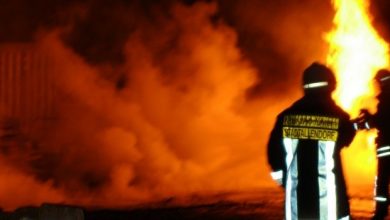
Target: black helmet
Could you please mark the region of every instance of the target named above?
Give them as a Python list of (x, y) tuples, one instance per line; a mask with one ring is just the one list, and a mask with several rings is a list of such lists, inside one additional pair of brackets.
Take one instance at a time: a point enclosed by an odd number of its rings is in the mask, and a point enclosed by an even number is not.
[(380, 69), (377, 73), (375, 77), (375, 79), (379, 84), (382, 88), (383, 87), (390, 85), (390, 71), (386, 69)]
[(308, 67), (304, 70), (303, 75), (303, 86), (305, 93), (311, 91), (322, 91), (331, 93), (335, 88), (336, 84), (336, 80), (332, 70), (326, 66), (322, 64), (315, 62)]

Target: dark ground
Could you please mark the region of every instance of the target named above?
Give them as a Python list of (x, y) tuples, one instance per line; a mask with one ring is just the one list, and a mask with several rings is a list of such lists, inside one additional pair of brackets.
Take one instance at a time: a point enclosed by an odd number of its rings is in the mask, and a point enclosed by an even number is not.
[(92, 220), (114, 219), (123, 220), (134, 219), (141, 220), (148, 219), (152, 220), (159, 219), (183, 219), (187, 220), (210, 219), (241, 220), (263, 219), (278, 220), (283, 219), (283, 214), (282, 210), (283, 202), (283, 196), (280, 190), (276, 188), (258, 191), (242, 193), (229, 193), (216, 195), (206, 198), (204, 197), (190, 198), (195, 204), (187, 206), (179, 206), (170, 204), (175, 202), (174, 200), (160, 203), (160, 208), (158, 204), (148, 208), (140, 208), (132, 210), (112, 212), (112, 210), (86, 211), (85, 214), (85, 220)]
[[(195, 196), (182, 199), (172, 198), (156, 203), (136, 207), (116, 209), (88, 209), (76, 207), (52, 204), (44, 204), (40, 207), (26, 207), (18, 209), (13, 212), (0, 212), (0, 220), (103, 220), (180, 220), (214, 219), (233, 220), (266, 220), (283, 219), (283, 194), (281, 190), (277, 188), (267, 188), (249, 192), (231, 193), (227, 193), (210, 196)], [(353, 219), (368, 219), (371, 215), (373, 204), (367, 188), (350, 193), (351, 197), (350, 203)]]

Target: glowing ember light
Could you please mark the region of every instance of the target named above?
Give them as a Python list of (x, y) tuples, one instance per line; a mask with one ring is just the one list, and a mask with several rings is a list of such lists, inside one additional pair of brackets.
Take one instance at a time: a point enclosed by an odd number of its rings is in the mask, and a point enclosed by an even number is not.
[[(336, 11), (334, 19), (334, 28), (326, 37), (330, 47), (327, 59), (327, 63), (334, 69), (338, 83), (337, 88), (333, 96), (337, 103), (351, 115), (351, 117), (356, 117), (363, 108), (369, 109), (372, 113), (376, 111), (376, 101), (375, 97), (378, 91), (372, 82), (373, 77), (378, 69), (388, 67), (389, 63), (389, 49), (387, 44), (378, 34), (371, 24), (371, 18), (368, 11), (369, 5), (369, 0), (331, 0)], [(345, 164), (352, 170), (347, 172), (347, 176), (365, 176), (371, 182), (375, 173), (376, 162), (375, 157), (375, 143), (376, 131), (371, 131), (365, 132), (359, 132), (351, 146), (343, 155)], [(358, 178), (351, 178), (355, 180)]]

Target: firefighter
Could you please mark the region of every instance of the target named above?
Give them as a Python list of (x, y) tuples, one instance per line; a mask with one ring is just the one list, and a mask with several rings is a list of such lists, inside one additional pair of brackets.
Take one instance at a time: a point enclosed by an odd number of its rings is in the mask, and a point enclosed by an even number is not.
[(376, 114), (372, 115), (366, 110), (362, 111), (358, 123), (354, 126), (361, 129), (363, 128), (367, 129), (374, 128), (378, 129), (378, 135), (376, 139), (377, 151), (377, 159), (378, 163), (377, 170), (377, 174), (375, 182), (375, 212), (372, 219), (378, 220), (381, 219), (385, 219), (388, 213), (389, 195), (388, 189), (389, 185), (390, 157), (390, 101), (390, 70), (382, 69), (377, 72), (374, 80), (380, 89), (380, 92), (377, 98), (379, 102)]
[(304, 96), (278, 115), (275, 126), (271, 132), (267, 148), (268, 161), (272, 170), (271, 177), (285, 189), (285, 220), (306, 219), (349, 219), (350, 212), (346, 186), (343, 174), (340, 153), (342, 148), (350, 144), (355, 134), (353, 124), (349, 119), (349, 115), (336, 105), (330, 96), (336, 85), (336, 81), (333, 72), (326, 66), (315, 62), (305, 69), (303, 73), (303, 82)]

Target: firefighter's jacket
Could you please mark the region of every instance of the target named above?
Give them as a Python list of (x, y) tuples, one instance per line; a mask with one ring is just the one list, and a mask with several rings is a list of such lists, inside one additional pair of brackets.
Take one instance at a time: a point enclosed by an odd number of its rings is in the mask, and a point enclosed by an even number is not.
[(349, 216), (349, 204), (346, 190), (346, 186), (342, 170), (340, 152), (343, 147), (350, 144), (355, 134), (355, 131), (348, 115), (331, 100), (330, 95), (322, 96), (318, 94), (311, 95), (307, 94), (287, 109), (278, 115), (276, 123), (271, 133), (268, 145), (268, 161), (272, 169), (272, 177), (280, 182), (285, 189), (285, 214), (286, 220), (295, 219), (347, 219)]
[[(375, 115), (373, 115), (372, 121), (370, 124), (375, 127), (378, 131), (378, 135), (376, 139), (377, 146), (378, 148), (384, 146), (390, 146), (390, 92), (390, 88), (387, 88), (377, 96), (379, 102), (377, 107), (377, 111)], [(390, 152), (390, 149), (389, 151), (386, 152)]]

